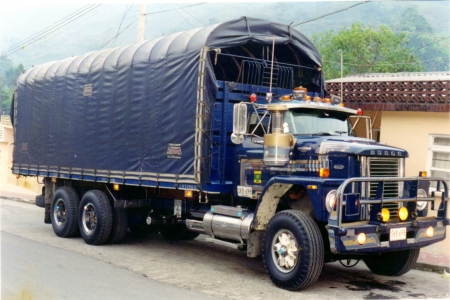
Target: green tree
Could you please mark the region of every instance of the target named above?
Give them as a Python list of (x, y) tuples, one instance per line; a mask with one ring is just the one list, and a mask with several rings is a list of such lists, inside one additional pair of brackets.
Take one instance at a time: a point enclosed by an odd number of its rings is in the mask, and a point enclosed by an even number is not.
[(321, 33), (313, 36), (312, 39), (322, 56), (324, 73), (326, 79), (341, 78), (341, 71), (340, 56), (342, 50), (343, 62), (343, 75), (370, 73), (384, 73), (407, 72), (420, 71), (423, 69), (419, 60), (407, 47), (409, 41), (405, 34), (401, 33), (397, 35), (389, 28), (383, 25), (376, 29), (370, 27), (366, 27), (362, 22), (358, 21), (357, 23), (352, 24), (350, 28), (345, 27), (336, 34), (332, 31)]
[(6, 69), (5, 75), (6, 79), (6, 83), (8, 87), (14, 87), (18, 76), (24, 71), (24, 68), (22, 64), (20, 64), (16, 67), (10, 67), (7, 71)]
[(16, 80), (19, 75), (23, 72), (24, 68), (22, 64), (17, 65), (19, 66), (14, 67), (11, 60), (5, 56), (1, 56), (0, 59), (0, 114), (8, 114), (10, 110), (11, 101), (14, 90)]
[[(432, 27), (424, 17), (418, 13), (417, 9), (413, 7), (408, 7), (403, 12), (398, 25), (398, 30), (404, 32), (409, 41), (408, 46), (411, 50), (422, 62), (425, 71), (448, 71), (450, 66), (450, 52), (438, 42), (443, 39), (434, 35)], [(446, 42), (448, 46), (448, 38), (441, 41)]]

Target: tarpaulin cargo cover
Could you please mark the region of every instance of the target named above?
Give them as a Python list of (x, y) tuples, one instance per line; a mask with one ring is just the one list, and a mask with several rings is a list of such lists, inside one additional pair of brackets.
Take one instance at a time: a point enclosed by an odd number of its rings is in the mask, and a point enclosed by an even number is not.
[[(269, 22), (264, 20), (244, 17), (236, 20), (179, 33), (125, 47), (98, 51), (34, 67), (19, 77), (14, 98), (14, 111), (15, 143), (13, 169), (26, 169), (41, 172), (73, 175), (115, 177), (154, 180), (196, 184), (208, 182), (208, 174), (201, 174), (201, 164), (211, 156), (211, 142), (205, 140), (205, 131), (218, 88), (213, 63), (209, 55), (204, 55), (213, 49), (228, 49), (250, 43), (272, 45), (274, 35), (276, 45), (289, 45), (289, 49), (303, 64), (320, 67), (321, 63), (319, 55), (313, 44), (299, 32), (285, 24)], [(324, 81), (319, 79), (316, 84), (322, 87)]]

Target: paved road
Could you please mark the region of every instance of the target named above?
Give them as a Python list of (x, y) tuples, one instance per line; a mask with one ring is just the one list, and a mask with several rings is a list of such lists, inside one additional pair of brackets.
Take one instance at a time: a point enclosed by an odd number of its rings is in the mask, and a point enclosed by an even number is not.
[(7, 300), (11, 299), (47, 299), (172, 299), (216, 299), (210, 296), (146, 278), (142, 274), (74, 252), (62, 249), (5, 232), (2, 232), (1, 243), (2, 266), (1, 299)]
[[(273, 286), (265, 272), (261, 259), (248, 259), (244, 253), (205, 242), (202, 236), (193, 241), (175, 243), (163, 240), (159, 235), (150, 235), (146, 237), (139, 237), (128, 234), (121, 245), (89, 246), (80, 238), (63, 239), (55, 236), (50, 225), (43, 223), (43, 209), (33, 205), (0, 199), (2, 241), (2, 278), (11, 274), (5, 272), (4, 267), (17, 268), (21, 273), (12, 281), (25, 283), (10, 290), (10, 293), (40, 293), (39, 295), (55, 295), (53, 299), (81, 299), (65, 292), (68, 284), (75, 283), (70, 290), (74, 292), (84, 291), (85, 299), (103, 299), (107, 296), (97, 297), (90, 297), (88, 292), (95, 284), (99, 290), (110, 291), (113, 296), (125, 289), (128, 293), (122, 299), (138, 299), (131, 294), (146, 295), (145, 299), (178, 299), (178, 289), (182, 292), (183, 298), (188, 299), (191, 291), (196, 299), (220, 298), (235, 299), (408, 299), (449, 299), (450, 281), (435, 273), (413, 270), (400, 277), (390, 277), (373, 275), (362, 262), (352, 269), (343, 268), (339, 263), (326, 264), (317, 283), (306, 291), (292, 292), (284, 291)], [(27, 278), (37, 278), (36, 282), (56, 282), (46, 289), (44, 284), (26, 286)], [(49, 257), (48, 261), (31, 264), (39, 257)], [(3, 247), (13, 253), (11, 257), (4, 257)], [(2, 289), (7, 288), (2, 280)], [(123, 275), (126, 279), (116, 279)], [(155, 291), (160, 285), (162, 290)], [(62, 271), (59, 276), (56, 271)], [(19, 297), (14, 299), (28, 299)]]

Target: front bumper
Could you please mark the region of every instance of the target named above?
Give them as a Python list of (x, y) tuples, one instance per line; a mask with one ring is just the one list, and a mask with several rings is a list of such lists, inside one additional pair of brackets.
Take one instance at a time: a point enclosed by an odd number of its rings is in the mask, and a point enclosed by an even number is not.
[[(365, 253), (382, 252), (415, 248), (420, 248), (444, 240), (446, 235), (445, 225), (443, 220), (417, 220), (413, 222), (396, 223), (375, 225), (358, 223), (354, 225), (349, 225), (339, 228), (328, 228), (328, 232), (330, 244), (331, 252), (336, 254), (359, 253)], [(392, 240), (391, 234), (391, 230), (405, 228), (406, 232), (405, 238), (400, 240)], [(366, 235), (365, 243), (361, 244), (358, 240), (358, 236), (362, 233)], [(426, 231), (433, 227), (433, 236), (429, 237)]]

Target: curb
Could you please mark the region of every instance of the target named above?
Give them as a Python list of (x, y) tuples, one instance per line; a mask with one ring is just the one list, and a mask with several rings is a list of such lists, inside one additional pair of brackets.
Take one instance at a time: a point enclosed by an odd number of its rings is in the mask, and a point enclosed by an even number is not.
[(13, 201), (25, 203), (31, 204), (35, 204), (35, 200), (29, 200), (21, 198), (13, 197), (4, 196), (0, 196), (0, 199), (10, 200)]
[(443, 274), (445, 269), (446, 272), (450, 272), (450, 268), (448, 267), (436, 265), (429, 264), (420, 262), (416, 262), (415, 267), (414, 265), (413, 269), (422, 271), (435, 272), (433, 273)]

